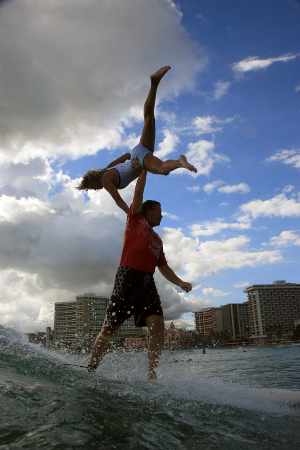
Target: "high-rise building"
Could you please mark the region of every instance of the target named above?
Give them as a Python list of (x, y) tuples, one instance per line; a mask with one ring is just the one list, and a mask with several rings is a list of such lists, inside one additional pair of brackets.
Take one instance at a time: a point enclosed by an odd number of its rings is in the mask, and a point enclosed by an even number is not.
[(54, 332), (54, 342), (63, 346), (68, 346), (73, 348), (80, 347), (90, 347), (94, 342), (101, 329), (108, 299), (102, 296), (97, 296), (93, 293), (86, 293), (83, 295), (76, 296), (76, 301), (72, 302), (63, 302), (55, 303)]
[(249, 307), (249, 302), (247, 301), (242, 303), (238, 304), (239, 313), (240, 331), (240, 335), (242, 340), (248, 340), (250, 337), (250, 328)]
[(283, 280), (278, 281), (274, 281), (273, 284), (253, 285), (246, 288), (243, 292), (247, 293), (249, 302), (249, 313), (251, 334), (250, 339), (253, 343), (264, 344), (271, 335), (276, 335), (276, 337), (289, 338), (295, 328), (295, 323), (300, 317), (300, 284), (292, 283), (287, 283)]
[(195, 323), (196, 331), (201, 334), (208, 336), (210, 331), (219, 332), (223, 331), (222, 307), (208, 307), (193, 313), (195, 318)]
[(59, 303), (55, 303), (54, 328), (54, 337), (53, 339), (56, 344), (58, 343), (63, 346), (68, 346), (70, 347), (75, 345), (76, 339), (76, 302), (61, 302)]
[(231, 338), (240, 340), (243, 339), (248, 339), (250, 335), (250, 325), (249, 318), (248, 301), (243, 303), (235, 303), (227, 304), (222, 306), (223, 316), (223, 330), (228, 332)]
[(102, 324), (104, 320), (108, 299), (107, 297), (97, 296), (93, 293), (84, 293), (86, 294), (76, 296), (76, 346), (81, 347), (88, 348), (92, 346), (101, 330)]
[(137, 327), (135, 324), (134, 320), (134, 316), (132, 315), (131, 317), (124, 322), (123, 322), (117, 335), (117, 338), (134, 337), (140, 337), (144, 335), (145, 333), (142, 327)]
[[(101, 330), (105, 315), (107, 304), (109, 299), (107, 297), (97, 296), (93, 293), (84, 293), (86, 294), (76, 296), (76, 302), (67, 302), (55, 303), (54, 334), (54, 342), (66, 346), (74, 348), (91, 348)], [(123, 338), (129, 336), (134, 337), (143, 335), (142, 329), (135, 326), (133, 315), (122, 324), (116, 339)]]

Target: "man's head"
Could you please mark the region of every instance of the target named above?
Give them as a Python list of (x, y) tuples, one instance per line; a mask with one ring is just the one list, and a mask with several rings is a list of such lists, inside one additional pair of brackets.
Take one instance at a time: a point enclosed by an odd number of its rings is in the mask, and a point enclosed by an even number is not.
[(161, 205), (159, 202), (152, 200), (148, 200), (143, 203), (142, 212), (143, 215), (149, 224), (153, 227), (160, 225), (161, 220), (162, 218)]

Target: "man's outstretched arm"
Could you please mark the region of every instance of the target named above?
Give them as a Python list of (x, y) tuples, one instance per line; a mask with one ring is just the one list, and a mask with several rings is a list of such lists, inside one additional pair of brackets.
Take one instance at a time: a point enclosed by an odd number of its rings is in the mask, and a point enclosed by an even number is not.
[(167, 280), (176, 285), (186, 292), (190, 292), (192, 290), (192, 286), (191, 283), (188, 283), (181, 280), (168, 265), (167, 263), (166, 265), (158, 266), (158, 268), (160, 272)]
[(137, 162), (133, 161), (131, 165), (133, 171), (135, 171), (140, 170), (140, 174), (136, 184), (132, 206), (133, 212), (136, 213), (140, 212), (142, 210), (143, 202), (143, 198), (146, 181), (147, 173), (147, 171), (139, 165), (139, 162)]

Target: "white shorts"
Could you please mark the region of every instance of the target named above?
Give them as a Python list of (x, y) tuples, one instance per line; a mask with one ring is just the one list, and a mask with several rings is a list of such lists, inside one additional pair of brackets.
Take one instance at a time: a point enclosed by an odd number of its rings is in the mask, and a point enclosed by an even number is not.
[(144, 167), (143, 162), (146, 155), (150, 153), (152, 154), (154, 153), (140, 143), (132, 150), (131, 155), (131, 161), (135, 159), (138, 159), (141, 166)]
[(106, 170), (110, 170), (115, 169), (117, 173), (118, 177), (118, 184), (117, 188), (118, 190), (123, 189), (126, 187), (134, 180), (140, 175), (136, 174), (135, 174), (131, 168), (131, 162), (132, 161), (128, 160), (123, 163), (118, 164), (115, 166), (109, 168)]
[(135, 174), (131, 168), (131, 162), (136, 159), (138, 159), (141, 166), (144, 167), (143, 163), (145, 156), (149, 153), (154, 154), (150, 150), (145, 147), (140, 143), (136, 146), (135, 146), (131, 153), (131, 159), (112, 167), (108, 168), (107, 170), (115, 169), (117, 173), (118, 177), (118, 184), (117, 189), (123, 189), (129, 185), (132, 181), (136, 179), (139, 175)]

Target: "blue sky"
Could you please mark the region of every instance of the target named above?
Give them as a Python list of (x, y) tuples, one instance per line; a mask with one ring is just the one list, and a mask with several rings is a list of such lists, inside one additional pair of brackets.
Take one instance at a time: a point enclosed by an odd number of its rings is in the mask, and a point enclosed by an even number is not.
[[(184, 280), (192, 282), (194, 289), (190, 294), (185, 294), (157, 275), (156, 279), (167, 321), (173, 320), (177, 326), (193, 327), (192, 311), (204, 307), (246, 301), (245, 286), (282, 279), (299, 283), (300, 207), (299, 189), (300, 43), (299, 30), (300, 2), (295, 0), (216, 0), (190, 1), (152, 0), (143, 3), (136, 0), (95, 0), (59, 2), (55, 0), (22, 1), (10, 0), (0, 3), (0, 79), (1, 90), (0, 146), (1, 308), (0, 322), (26, 332), (53, 326), (53, 304), (58, 301), (74, 301), (76, 295), (87, 291), (110, 296), (121, 253), (125, 217), (105, 191), (84, 195), (74, 189), (87, 169), (104, 166), (130, 149), (138, 142), (142, 127), (142, 106), (149, 88), (149, 75), (165, 64), (172, 67), (159, 86), (156, 114), (157, 133), (155, 153), (162, 159), (176, 159), (184, 152), (199, 171), (196, 176), (182, 170), (165, 177), (148, 174), (145, 197), (161, 201), (164, 216), (161, 227), (156, 229), (163, 239), (168, 263)], [(133, 198), (133, 183), (121, 193), (129, 204)]]

